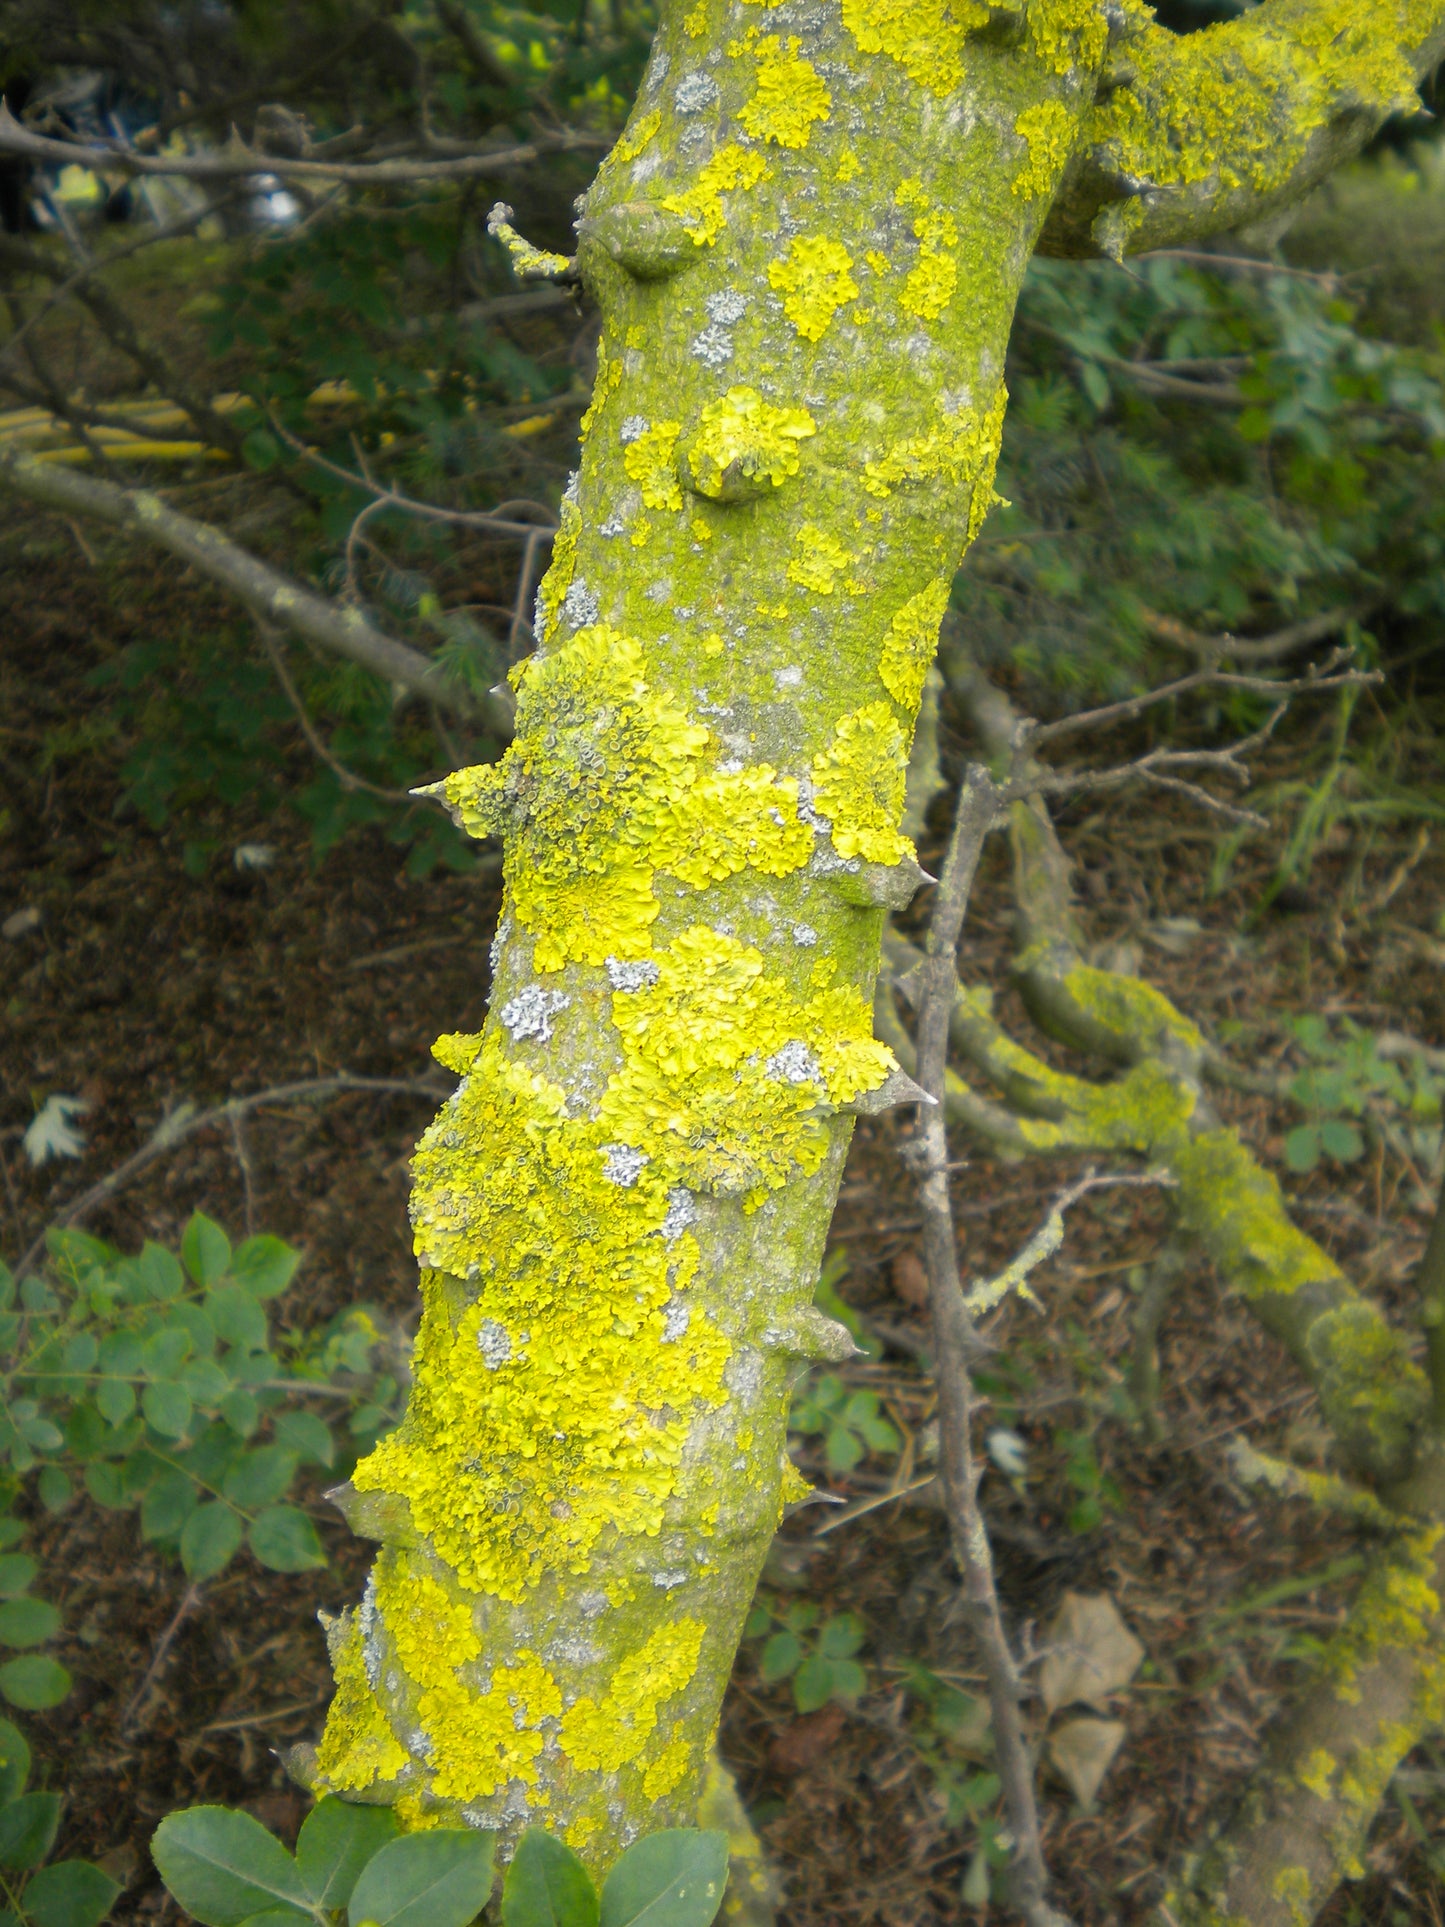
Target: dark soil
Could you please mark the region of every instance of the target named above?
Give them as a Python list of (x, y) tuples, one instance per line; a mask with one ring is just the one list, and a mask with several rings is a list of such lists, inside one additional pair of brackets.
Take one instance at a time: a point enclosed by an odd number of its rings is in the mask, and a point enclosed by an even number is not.
[[(0, 917), (33, 906), (39, 927), (0, 948), (4, 1248), (15, 1254), (76, 1194), (131, 1153), (176, 1101), (207, 1102), (333, 1071), (422, 1078), (434, 1033), (481, 1026), (495, 876), (412, 878), (380, 831), (356, 832), (318, 864), (294, 815), (237, 808), (205, 826), (219, 852), (197, 880), (182, 867), (187, 825), (153, 833), (123, 807), (116, 745), (66, 751), (59, 733), (96, 703), (86, 673), (148, 625), (218, 622), (220, 608), (171, 565), (92, 570), (64, 526), (38, 519), (7, 537), (0, 575), (0, 766), (10, 824), (0, 843)], [(1105, 1192), (1074, 1211), (1065, 1250), (1035, 1280), (1045, 1309), (1010, 1308), (993, 1324), (995, 1413), (1028, 1443), (1026, 1482), (990, 1472), (983, 1488), (1010, 1623), (1027, 1640), (1069, 1591), (1111, 1594), (1149, 1659), (1113, 1709), (1128, 1733), (1092, 1815), (1045, 1774), (1046, 1847), (1064, 1903), (1081, 1923), (1132, 1922), (1158, 1894), (1157, 1873), (1241, 1783), (1277, 1710), (1347, 1601), (1356, 1542), (1294, 1506), (1245, 1502), (1223, 1456), (1232, 1437), (1312, 1451), (1311, 1403), (1279, 1352), (1200, 1267), (1185, 1276), (1161, 1328), (1161, 1444), (1119, 1415), (1131, 1352), (1135, 1278), (1164, 1233), (1156, 1194)], [(290, 1837), (304, 1810), (273, 1749), (318, 1729), (330, 1684), (315, 1612), (355, 1596), (367, 1557), (315, 1493), (331, 1563), (323, 1573), (281, 1578), (242, 1560), (195, 1596), (175, 1563), (142, 1545), (134, 1519), (77, 1503), (33, 1534), (68, 1629), (60, 1653), (78, 1688), (55, 1714), (27, 1719), (45, 1775), (69, 1795), (61, 1849), (96, 1856), (128, 1883), (118, 1921), (177, 1919), (148, 1862), (147, 1838), (165, 1811), (201, 1801), (238, 1802)], [(798, 1715), (788, 1685), (763, 1685), (754, 1642), (740, 1655), (721, 1739), (785, 1884), (787, 1927), (921, 1927), (979, 1917), (958, 1899), (975, 1834), (948, 1816), (947, 1789), (980, 1769), (930, 1728), (906, 1669), (919, 1660), (965, 1691), (979, 1687), (940, 1517), (915, 1494), (839, 1522), (836, 1508), (808, 1505), (785, 1523), (764, 1579), (767, 1593), (863, 1616), (868, 1690), (858, 1704)], [(1062, 825), (1086, 884), (1094, 938), (1142, 945), (1143, 970), (1205, 1026), (1311, 1007), (1440, 1043), (1445, 1036), (1438, 916), (1445, 870), (1429, 851), (1381, 903), (1409, 839), (1326, 849), (1305, 897), (1247, 927), (1272, 862), (1268, 840), (1246, 846), (1222, 895), (1207, 893), (1214, 827), (1126, 794)], [(202, 1133), (116, 1198), (90, 1227), (123, 1246), (169, 1239), (197, 1206), (231, 1228), (278, 1232), (306, 1249), (288, 1315), (303, 1326), (363, 1299), (404, 1325), (414, 1312), (414, 1274), (405, 1222), (408, 1154), (430, 1111), (424, 1099), (348, 1096), (261, 1110), (247, 1133), (248, 1181), (229, 1136)], [(892, 1124), (859, 1127), (833, 1231), (850, 1267), (842, 1291), (885, 1340), (884, 1357), (849, 1368), (920, 1452), (931, 1410), (917, 1282), (918, 1219)], [(1402, 1316), (1427, 1223), (1423, 1176), (1386, 1151), (1288, 1183), (1303, 1224)], [(966, 1272), (986, 1273), (1015, 1252), (1064, 1178), (1060, 1168), (973, 1159), (956, 1179)], [(1371, 1847), (1369, 1879), (1334, 1903), (1330, 1922), (1440, 1922), (1441, 1888), (1401, 1806), (1387, 1805)], [(18, 1141), (36, 1106), (55, 1090), (87, 1099), (85, 1159), (30, 1172)], [(1010, 917), (1002, 850), (984, 865), (965, 964), (1003, 987)], [(876, 1456), (838, 1476), (810, 1444), (799, 1455), (818, 1485), (853, 1503), (889, 1492), (897, 1464)], [(1277, 1160), (1290, 1115), (1260, 1098), (1220, 1101), (1259, 1153)], [(1445, 1773), (1433, 1752), (1412, 1762), (1414, 1810), (1427, 1829), (1445, 1812)], [(1301, 718), (1273, 770), (1308, 768), (1314, 723)], [(247, 840), (272, 846), (272, 867), (242, 875), (227, 853)], [(1253, 1067), (1283, 1056), (1282, 1030), (1250, 1042)], [(1025, 1038), (1022, 1010), (1001, 990), (1003, 1017)], [(1102, 1513), (1095, 1527), (1078, 1513), (1092, 1482)]]

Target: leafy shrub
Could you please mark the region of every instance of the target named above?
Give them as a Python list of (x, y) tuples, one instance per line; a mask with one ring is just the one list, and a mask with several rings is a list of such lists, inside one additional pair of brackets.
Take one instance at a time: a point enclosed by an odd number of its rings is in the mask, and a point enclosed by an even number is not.
[[(0, 1267), (0, 1460), (8, 1461), (12, 1498), (34, 1470), (41, 1502), (54, 1511), (69, 1502), (77, 1473), (91, 1498), (106, 1509), (139, 1511), (143, 1537), (177, 1553), (191, 1579), (218, 1574), (245, 1544), (264, 1567), (294, 1572), (325, 1563), (314, 1526), (289, 1495), (304, 1463), (333, 1470), (343, 1454), (355, 1458), (394, 1417), (395, 1382), (372, 1374), (371, 1354), (380, 1330), (364, 1308), (343, 1313), (318, 1336), (305, 1339), (272, 1330), (269, 1303), (288, 1288), (301, 1254), (273, 1236), (253, 1236), (234, 1249), (221, 1227), (199, 1212), (186, 1225), (178, 1255), (151, 1241), (132, 1259), (88, 1234), (67, 1230), (50, 1233), (48, 1273), (16, 1281)], [(354, 1395), (344, 1447), (305, 1395), (345, 1378)]]
[(0, 1720), (0, 1893), (7, 1904), (0, 1911), (0, 1927), (96, 1927), (107, 1915), (120, 1888), (100, 1868), (75, 1858), (44, 1865), (60, 1825), (62, 1797), (49, 1790), (26, 1790), (30, 1772), (30, 1750), (21, 1732), (7, 1721)]
[[(391, 1808), (351, 1805), (329, 1795), (318, 1804), (301, 1828), (294, 1857), (251, 1815), (211, 1805), (175, 1813), (162, 1822), (153, 1840), (152, 1853), (171, 1894), (202, 1927), (433, 1927), (466, 1927), (488, 1902), (494, 1883), (494, 1836), (487, 1831), (441, 1828), (401, 1835)], [(727, 1835), (691, 1829), (666, 1829), (637, 1840), (613, 1864), (599, 1893), (576, 1853), (540, 1828), (524, 1833), (502, 1884), (502, 1927), (706, 1927), (722, 1903), (728, 1860)]]
[(878, 1395), (867, 1389), (852, 1389), (834, 1373), (824, 1373), (810, 1379), (795, 1398), (789, 1418), (789, 1430), (806, 1435), (822, 1435), (826, 1463), (833, 1472), (851, 1471), (870, 1452), (884, 1454), (897, 1452), (901, 1441), (893, 1425), (883, 1416)]
[(760, 1595), (746, 1622), (745, 1637), (765, 1640), (759, 1659), (759, 1675), (767, 1685), (791, 1679), (795, 1703), (800, 1713), (813, 1712), (834, 1700), (851, 1705), (866, 1691), (866, 1672), (855, 1656), (864, 1643), (866, 1630), (860, 1617), (850, 1611), (821, 1620), (820, 1610), (809, 1601), (794, 1601), (780, 1613), (775, 1603)]
[(1404, 1133), (1404, 1151), (1432, 1165), (1439, 1151), (1441, 1103), (1445, 1095), (1445, 1074), (1434, 1068), (1424, 1050), (1408, 1048), (1410, 1040), (1397, 1039), (1401, 1048), (1387, 1056), (1380, 1051), (1384, 1039), (1344, 1018), (1335, 1025), (1313, 1012), (1288, 1018), (1288, 1027), (1308, 1062), (1290, 1079), (1290, 1094), (1308, 1119), (1291, 1130), (1285, 1140), (1285, 1158), (1292, 1171), (1312, 1171), (1325, 1156), (1338, 1163), (1357, 1162), (1365, 1150), (1364, 1126), (1372, 1125), (1384, 1135)]

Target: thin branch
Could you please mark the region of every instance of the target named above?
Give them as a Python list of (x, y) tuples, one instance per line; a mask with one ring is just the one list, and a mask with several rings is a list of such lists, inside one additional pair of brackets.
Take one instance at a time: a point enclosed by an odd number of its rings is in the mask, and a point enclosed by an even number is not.
[(962, 1576), (965, 1611), (981, 1645), (987, 1677), (997, 1760), (1012, 1835), (1011, 1898), (1031, 1927), (1060, 1927), (1063, 1918), (1049, 1904), (1030, 1760), (1020, 1721), (1021, 1681), (1002, 1623), (988, 1539), (976, 1497), (980, 1473), (973, 1456), (971, 1426), (974, 1400), (969, 1364), (979, 1345), (960, 1285), (955, 1232), (948, 1183), (949, 1160), (944, 1110), (948, 1032), (956, 981), (956, 955), (982, 845), (1003, 809), (1003, 795), (985, 770), (975, 764), (967, 769), (931, 921), (920, 989), (917, 1051), (918, 1081), (932, 1102), (922, 1106), (909, 1160), (918, 1183), (934, 1335), (940, 1430), (940, 1460), (953, 1552)]
[(546, 154), (604, 150), (612, 144), (608, 137), (566, 130), (519, 145), (448, 159), (400, 159), (353, 163), (321, 159), (294, 159), (249, 148), (235, 134), (225, 149), (210, 155), (151, 156), (118, 143), (59, 140), (31, 133), (0, 103), (0, 151), (49, 166), (77, 165), (94, 170), (206, 182), (229, 181), (267, 175), (289, 183), (345, 183), (359, 187), (387, 187), (463, 181), (499, 177), (530, 166)]
[(1215, 270), (1260, 274), (1301, 280), (1321, 286), (1328, 293), (1336, 293), (1345, 277), (1333, 271), (1317, 272), (1302, 269), (1267, 259), (1215, 253), (1204, 249), (1178, 248), (1159, 248), (1134, 257), (1140, 263), (1156, 260), (1177, 260)]
[(193, 1581), (188, 1585), (172, 1618), (160, 1636), (147, 1669), (128, 1700), (119, 1723), (119, 1734), (123, 1741), (147, 1724), (137, 1717), (152, 1686), (166, 1664), (175, 1640), (185, 1621), (197, 1610), (203, 1599), (203, 1590), (199, 1582)]
[(444, 1100), (450, 1093), (444, 1085), (421, 1079), (368, 1078), (342, 1073), (330, 1077), (302, 1080), (265, 1089), (201, 1112), (184, 1103), (164, 1118), (145, 1144), (64, 1208), (29, 1247), (14, 1270), (22, 1278), (43, 1252), (49, 1232), (83, 1222), (149, 1166), (200, 1131), (220, 1124), (228, 1126), (265, 1106), (291, 1101), (317, 1099), (336, 1094), (402, 1094)]
[(254, 625), (258, 636), (307, 742), (318, 759), (336, 775), (344, 790), (368, 794), (388, 802), (414, 804), (416, 799), (409, 791), (395, 790), (374, 784), (349, 769), (337, 759), (317, 730), (289, 673), (275, 633), (269, 625), (257, 618)]
[(1155, 1186), (1174, 1187), (1178, 1182), (1167, 1170), (1155, 1169), (1140, 1173), (1096, 1175), (1091, 1171), (1061, 1192), (1052, 1200), (1043, 1224), (1001, 1272), (972, 1284), (963, 1301), (971, 1317), (978, 1317), (996, 1308), (1012, 1292), (1035, 1303), (1028, 1281), (1033, 1272), (1062, 1246), (1065, 1231), (1064, 1212), (1088, 1194), (1105, 1188)]
[(1416, 1281), (1421, 1307), (1420, 1316), (1426, 1332), (1428, 1372), (1432, 1390), (1433, 1421), (1437, 1429), (1445, 1428), (1445, 1177), (1443, 1177), (1424, 1253), (1421, 1260)]
[(1024, 741), (1035, 747), (1079, 731), (1101, 728), (1133, 718), (1158, 705), (1199, 689), (1231, 689), (1276, 696), (1382, 682), (1382, 672), (1349, 669), (1337, 672), (1337, 665), (1346, 658), (1346, 652), (1338, 651), (1316, 673), (1289, 680), (1227, 672), (1211, 668), (1201, 669), (1139, 696), (1064, 717), (1050, 723), (1033, 725)]
[(57, 512), (92, 517), (170, 551), (231, 591), (256, 614), (328, 652), (349, 659), (451, 713), (480, 721), (505, 740), (512, 728), (509, 706), (494, 698), (475, 699), (463, 686), (444, 675), (431, 659), (382, 631), (357, 609), (343, 609), (243, 549), (218, 530), (177, 511), (152, 491), (127, 489), (0, 447), (0, 487)]
[(1176, 618), (1145, 608), (1141, 612), (1145, 628), (1151, 635), (1210, 662), (1226, 655), (1240, 661), (1261, 663), (1277, 660), (1338, 633), (1352, 623), (1365, 620), (1377, 605), (1376, 599), (1316, 614), (1264, 637), (1242, 638), (1225, 631), (1212, 636), (1195, 630)]

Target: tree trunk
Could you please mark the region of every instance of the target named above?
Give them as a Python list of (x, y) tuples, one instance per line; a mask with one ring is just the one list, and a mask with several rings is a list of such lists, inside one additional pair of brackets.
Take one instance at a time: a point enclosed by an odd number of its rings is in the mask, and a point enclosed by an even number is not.
[(766, 8), (702, 0), (664, 20), (633, 120), (586, 199), (579, 263), (605, 320), (596, 394), (540, 610), (541, 648), (520, 674), (516, 741), (501, 764), (458, 773), (444, 793), (468, 829), (506, 836), (506, 894), (487, 1030), (437, 1046), (463, 1083), (418, 1148), (413, 1209), (425, 1304), (407, 1420), (357, 1471), (346, 1516), (383, 1545), (362, 1605), (329, 1628), (339, 1691), (308, 1777), (357, 1798), (393, 1800), (412, 1826), (440, 1820), (511, 1829), (543, 1817), (583, 1852), (608, 1857), (641, 1828), (690, 1820), (744, 1616), (784, 1501), (802, 1486), (785, 1462), (787, 1391), (799, 1360), (846, 1354), (848, 1338), (811, 1308), (817, 1270), (851, 1129), (850, 1108), (889, 1101), (893, 1058), (872, 1036), (870, 1011), (885, 907), (909, 898), (920, 874), (899, 825), (910, 734), (953, 573), (988, 508), (1004, 404), (1002, 365), (1017, 290), (1105, 44), (1103, 17), (1078, 6), (1079, 25), (970, 40), (939, 11), (843, 7), (842, 23), (809, 21), (806, 50)]

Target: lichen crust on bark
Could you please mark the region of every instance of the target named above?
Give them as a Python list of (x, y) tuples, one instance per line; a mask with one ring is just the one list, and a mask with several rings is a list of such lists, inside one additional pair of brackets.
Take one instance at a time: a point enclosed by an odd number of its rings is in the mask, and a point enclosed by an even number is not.
[(596, 1863), (647, 1827), (691, 1820), (743, 1616), (783, 1501), (806, 1490), (785, 1459), (787, 1396), (797, 1361), (843, 1349), (811, 1298), (853, 1115), (897, 1073), (870, 1020), (884, 905), (906, 897), (921, 873), (900, 823), (911, 734), (953, 572), (989, 507), (1004, 404), (1002, 361), (1018, 285), (1103, 56), (1108, 26), (1095, 0), (1036, 0), (1015, 40), (993, 33), (997, 8), (887, 0), (699, 0), (666, 11), (633, 117), (584, 203), (577, 262), (604, 315), (596, 388), (537, 615), (538, 653), (516, 671), (517, 734), (502, 762), (448, 777), (441, 794), (468, 831), (505, 840), (505, 891), (486, 1030), (437, 1044), (461, 1084), (417, 1148), (413, 1212), (424, 1304), (409, 1411), (339, 1498), (355, 1528), (383, 1541), (363, 1602), (328, 1629), (338, 1689), (321, 1745), (297, 1766), (315, 1786), (395, 1805), (408, 1827), (460, 1821), (512, 1833), (542, 1819)]

